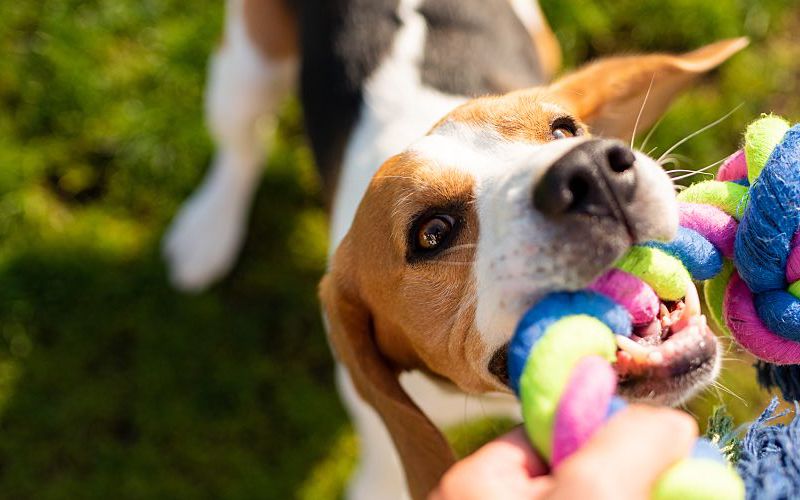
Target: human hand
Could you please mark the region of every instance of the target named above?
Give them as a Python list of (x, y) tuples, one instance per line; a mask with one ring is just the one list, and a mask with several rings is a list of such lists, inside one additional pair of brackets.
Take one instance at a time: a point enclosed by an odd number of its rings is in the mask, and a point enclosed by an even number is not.
[(676, 410), (638, 405), (631, 405), (614, 415), (580, 450), (564, 461), (555, 472), (548, 471), (545, 463), (535, 454), (522, 427), (518, 427), (509, 433), (489, 443), (457, 463), (445, 474), (436, 490), (430, 494), (430, 500), (474, 500), (501, 499), (505, 500), (572, 499), (586, 498), (623, 500), (649, 498), (652, 486), (662, 473), (676, 462), (688, 456), (697, 438), (698, 431), (696, 422), (687, 414)]

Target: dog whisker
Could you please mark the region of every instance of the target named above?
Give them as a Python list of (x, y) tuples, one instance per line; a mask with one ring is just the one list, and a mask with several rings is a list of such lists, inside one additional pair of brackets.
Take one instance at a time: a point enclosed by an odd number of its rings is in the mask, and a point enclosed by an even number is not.
[(741, 103), (725, 115), (711, 123), (684, 137), (664, 152), (665, 153), (656, 161), (660, 163), (662, 159), (689, 140), (717, 125), (729, 117), (735, 112), (742, 107), (744, 103)]
[(669, 157), (661, 161), (657, 162), (663, 167), (667, 165), (674, 165), (679, 166), (681, 162), (681, 160), (676, 157)]
[(651, 78), (651, 80), (639, 111), (635, 122), (631, 136), (630, 143), (630, 148), (634, 148), (634, 142), (637, 130), (642, 114), (644, 110), (652, 88), (655, 76), (655, 72)]
[[(644, 150), (647, 144), (656, 130), (663, 121), (666, 115), (660, 117), (657, 122), (653, 125), (648, 133), (645, 137), (639, 149), (642, 151)], [(657, 149), (658, 148), (653, 148), (649, 154), (648, 152), (648, 156)]]
[(690, 163), (690, 159), (682, 155), (676, 154), (671, 154), (657, 163), (663, 168), (667, 165), (681, 166), (681, 163)]
[(415, 181), (418, 180), (413, 177), (409, 176), (389, 175), (384, 175), (379, 177), (382, 179), (399, 179)]
[(691, 160), (690, 158), (684, 155), (677, 153), (672, 153), (668, 155), (668, 158), (673, 158), (679, 161), (684, 162), (690, 162)]
[(746, 400), (718, 381), (712, 382), (712, 386), (719, 389), (728, 394), (732, 396), (741, 402), (746, 406), (749, 406)]
[[(707, 403), (709, 399), (709, 391), (710, 387), (703, 391), (701, 393), (697, 394), (696, 398), (704, 403)], [(686, 403), (681, 403), (680, 408), (684, 409), (687, 407)], [(717, 394), (719, 400), (719, 395), (717, 392)]]
[[(694, 169), (680, 170), (680, 172), (689, 172), (700, 173), (704, 172), (725, 161), (728, 158), (726, 157), (715, 162), (705, 166), (698, 169)], [(671, 170), (666, 172), (669, 173), (678, 172), (678, 170)]]
[(681, 172), (690, 172), (690, 173), (676, 177), (671, 178), (673, 181), (680, 180), (686, 178), (691, 177), (698, 174), (707, 176), (714, 177), (714, 174), (706, 171), (725, 161), (727, 157), (713, 163), (699, 169), (695, 170), (677, 170), (669, 171), (666, 173)]
[(710, 177), (714, 177), (714, 174), (705, 172), (692, 172), (690, 173), (675, 177), (671, 177), (672, 181), (677, 181), (695, 176), (696, 175), (704, 175)]
[(468, 422), (468, 402), (471, 394), (465, 393), (463, 409), (462, 425), (466, 425)]
[(683, 410), (684, 411), (690, 415), (696, 420), (698, 419), (697, 415), (689, 409), (686, 405), (686, 403), (683, 403), (680, 405)]
[(713, 174), (706, 172), (696, 170), (686, 169), (676, 169), (674, 170), (670, 170), (666, 171), (667, 174), (682, 173), (698, 174), (709, 175), (713, 176), (715, 174)]
[(462, 244), (453, 246), (449, 248), (440, 253), (440, 257), (442, 257), (461, 250), (476, 248), (478, 244), (471, 243)]

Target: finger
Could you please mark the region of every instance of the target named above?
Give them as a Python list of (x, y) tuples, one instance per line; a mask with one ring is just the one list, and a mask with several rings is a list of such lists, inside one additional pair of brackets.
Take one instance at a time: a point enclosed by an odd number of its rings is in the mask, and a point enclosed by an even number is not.
[(431, 495), (431, 500), (459, 500), (507, 498), (533, 499), (542, 497), (552, 489), (552, 480), (544, 475), (547, 471), (546, 465), (534, 452), (522, 428), (516, 428), (507, 434), (488, 443), (453, 466), (442, 479), (437, 489)]
[(536, 453), (532, 447), (523, 427), (519, 425), (511, 431), (500, 437), (486, 444), (471, 456), (477, 456), (481, 460), (489, 460), (493, 458), (510, 463), (514, 463), (520, 466), (532, 477), (543, 475), (548, 472), (548, 466)]
[(656, 480), (671, 465), (688, 456), (697, 438), (698, 431), (696, 422), (688, 414), (672, 409), (633, 405), (618, 413), (587, 442), (575, 455), (564, 461), (555, 473), (556, 480), (559, 485), (572, 485), (563, 492), (570, 498), (589, 495), (593, 498), (647, 498)]

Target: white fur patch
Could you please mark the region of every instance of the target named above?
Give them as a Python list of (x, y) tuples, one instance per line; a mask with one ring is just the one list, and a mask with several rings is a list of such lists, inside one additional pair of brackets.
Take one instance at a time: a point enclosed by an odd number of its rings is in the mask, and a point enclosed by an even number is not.
[(507, 286), (498, 286), (498, 270), (493, 265), (498, 256), (512, 254), (522, 248), (535, 248), (541, 240), (551, 236), (540, 229), (544, 226), (541, 216), (532, 208), (532, 195), (535, 184), (555, 161), (584, 139), (565, 139), (552, 142), (538, 148), (534, 154), (525, 161), (510, 165), (504, 173), (485, 180), (480, 190), (478, 199), (480, 231), (474, 271), (476, 278), (477, 299), (476, 322), (482, 338), (490, 350), (502, 346), (508, 339), (527, 304), (516, 304), (515, 299), (529, 297), (529, 290), (538, 287), (546, 287), (549, 283), (519, 280), (516, 284), (519, 289), (511, 289)]
[(531, 0), (510, 0), (512, 8), (525, 27), (526, 27), (531, 34), (537, 32), (545, 27), (545, 20), (537, 1)]
[(435, 131), (410, 145), (408, 151), (418, 154), (427, 160), (444, 167), (454, 168), (471, 174), (478, 184), (483, 179), (496, 175), (514, 165), (522, 162), (534, 155), (541, 145), (532, 143), (508, 140), (492, 129), (478, 127), (459, 122), (449, 122), (438, 127)]
[(364, 88), (364, 102), (358, 124), (353, 132), (344, 155), (338, 187), (334, 201), (330, 232), (331, 238), (330, 253), (334, 251), (349, 229), (358, 206), (372, 177), (385, 160), (402, 151), (414, 140), (422, 136), (439, 120), (455, 107), (465, 101), (464, 97), (447, 95), (422, 84), (419, 68), (423, 58), (427, 28), (425, 18), (416, 10), (422, 0), (401, 0), (398, 10), (398, 15), (402, 24), (396, 35), (391, 52), (375, 73), (367, 81)]

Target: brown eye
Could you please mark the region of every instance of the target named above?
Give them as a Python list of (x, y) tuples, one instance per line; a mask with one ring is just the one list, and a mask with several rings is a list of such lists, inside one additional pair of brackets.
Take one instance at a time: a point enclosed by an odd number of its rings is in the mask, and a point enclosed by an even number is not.
[(582, 130), (571, 117), (562, 117), (555, 119), (551, 125), (551, 135), (555, 140), (579, 136), (582, 134)]
[(416, 238), (416, 245), (419, 250), (424, 251), (431, 251), (436, 249), (445, 242), (452, 231), (455, 223), (455, 219), (448, 215), (436, 215), (421, 223), (418, 227)]

